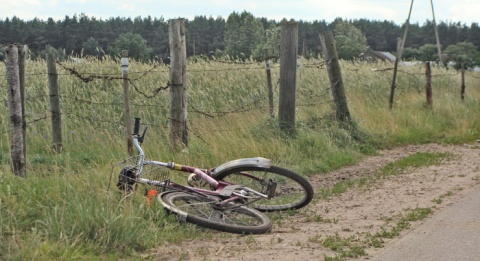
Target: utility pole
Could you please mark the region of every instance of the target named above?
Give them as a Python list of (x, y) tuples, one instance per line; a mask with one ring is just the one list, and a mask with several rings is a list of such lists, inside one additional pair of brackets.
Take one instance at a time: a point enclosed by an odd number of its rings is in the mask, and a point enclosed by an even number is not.
[(392, 110), (393, 106), (395, 87), (396, 89), (396, 78), (398, 67), (398, 65), (402, 58), (403, 49), (405, 44), (406, 38), (408, 32), (409, 22), (411, 15), (414, 0), (412, 0), (411, 3), (409, 11), (408, 17), (405, 24), (405, 29), (403, 37), (397, 42), (397, 55), (396, 57), (394, 69), (392, 82), (390, 95), (389, 104), (389, 109)]
[(433, 21), (435, 33), (437, 46), (439, 61), (440, 65), (438, 65), (442, 67), (444, 66), (442, 57), (441, 46), (440, 42), (439, 37), (438, 31), (435, 18), (434, 8), (433, 4), (433, 0), (431, 0), (431, 6), (433, 18)]

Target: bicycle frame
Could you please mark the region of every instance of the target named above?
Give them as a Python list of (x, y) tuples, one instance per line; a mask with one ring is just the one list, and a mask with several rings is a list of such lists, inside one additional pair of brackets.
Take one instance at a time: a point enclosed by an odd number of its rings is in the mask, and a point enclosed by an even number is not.
[[(160, 186), (186, 191), (186, 190), (195, 192), (199, 194), (229, 197), (223, 202), (230, 202), (242, 198), (246, 199), (251, 198), (271, 198), (271, 193), (265, 194), (241, 185), (237, 185), (222, 181), (218, 181), (209, 175), (210, 171), (206, 169), (201, 169), (190, 166), (183, 165), (172, 162), (166, 162), (145, 160), (145, 154), (141, 146), (141, 141), (143, 141), (143, 137), (145, 134), (145, 130), (140, 138), (138, 134), (138, 130), (137, 127), (133, 137), (133, 142), (138, 152), (137, 170), (135, 174), (136, 182), (149, 185)], [(202, 180), (206, 181), (214, 190), (209, 190), (185, 186), (165, 180), (163, 181), (152, 180), (141, 177), (143, 169), (145, 165), (151, 165), (163, 167), (182, 172), (190, 173), (194, 173)], [(235, 164), (243, 164), (239, 162)]]

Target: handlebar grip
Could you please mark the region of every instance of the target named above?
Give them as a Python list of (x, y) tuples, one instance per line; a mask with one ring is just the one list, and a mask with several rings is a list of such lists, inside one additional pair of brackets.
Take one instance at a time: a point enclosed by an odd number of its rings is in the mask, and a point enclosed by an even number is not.
[(134, 128), (133, 135), (137, 135), (139, 134), (140, 124), (140, 118), (135, 118), (134, 121)]

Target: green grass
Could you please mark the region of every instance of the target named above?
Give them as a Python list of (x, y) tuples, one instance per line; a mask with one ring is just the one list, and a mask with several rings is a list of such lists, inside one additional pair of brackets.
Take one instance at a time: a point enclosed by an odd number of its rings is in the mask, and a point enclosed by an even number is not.
[(437, 153), (423, 152), (419, 152), (412, 155), (403, 158), (397, 161), (388, 164), (380, 169), (377, 174), (384, 177), (386, 176), (395, 175), (401, 174), (404, 170), (410, 167), (416, 167), (416, 168), (425, 166), (436, 165), (441, 164), (442, 160), (446, 160), (454, 156), (449, 153)]
[[(269, 119), (264, 64), (243, 65), (205, 62), (188, 64), (188, 111), (189, 148), (181, 152), (171, 152), (168, 143), (168, 125), (169, 94), (166, 90), (148, 99), (142, 93), (151, 95), (153, 90), (166, 84), (169, 76), (167, 67), (159, 66), (151, 73), (141, 74), (154, 66), (130, 61), (131, 75), (135, 87), (131, 88), (132, 115), (140, 117), (149, 127), (144, 148), (149, 158), (208, 168), (236, 158), (261, 156), (272, 159), (275, 164), (291, 169), (306, 176), (328, 172), (357, 162), (365, 156), (374, 155), (378, 149), (410, 144), (419, 144), (431, 142), (459, 144), (480, 139), (480, 84), (475, 75), (467, 75), (467, 94), (465, 102), (459, 98), (460, 83), (458, 74), (434, 67), (434, 106), (431, 110), (424, 106), (423, 77), (422, 67), (402, 68), (406, 73), (399, 73), (394, 110), (387, 109), (391, 74), (372, 71), (387, 65), (341, 63), (350, 110), (361, 134), (361, 140), (353, 138), (350, 132), (338, 127), (333, 117), (328, 77), (324, 68), (302, 66), (297, 72), (297, 85), (296, 136), (287, 136), (279, 130), (277, 119)], [(80, 259), (103, 259), (110, 260), (140, 258), (140, 253), (155, 246), (200, 237), (217, 237), (221, 235), (195, 226), (182, 224), (165, 214), (158, 204), (145, 205), (142, 188), (124, 200), (114, 186), (116, 172), (111, 178), (111, 165), (127, 156), (123, 122), (123, 90), (121, 80), (96, 80), (86, 84), (58, 67), (62, 109), (63, 151), (58, 155), (51, 149), (48, 86), (45, 61), (28, 61), (26, 85), (27, 145), (27, 179), (14, 178), (10, 170), (8, 125), (9, 119), (8, 108), (0, 105), (0, 252), (0, 259), (13, 260)], [(427, 153), (418, 154), (388, 165), (380, 171), (381, 175), (399, 175), (405, 168), (436, 164), (452, 155)], [(65, 64), (84, 75), (97, 74), (119, 75), (119, 62), (107, 59), (102, 61), (88, 60), (82, 64)], [(346, 180), (316, 193), (328, 197), (340, 194), (352, 187), (369, 183), (365, 180), (353, 181)], [(6, 86), (5, 67), (0, 65), (0, 86)], [(361, 249), (343, 248), (347, 255), (359, 255)], [(278, 81), (279, 67), (273, 65), (272, 78)], [(278, 104), (278, 86), (274, 86), (276, 104)], [(7, 92), (0, 92), (1, 100), (7, 100)], [(313, 218), (319, 222), (328, 222), (318, 215)], [(305, 66), (319, 62), (301, 60)], [(336, 245), (334, 237), (331, 244)]]
[(343, 238), (338, 235), (333, 236), (328, 236), (323, 242), (323, 246), (328, 248), (332, 250), (338, 254), (334, 257), (325, 257), (325, 260), (342, 260), (345, 258), (356, 258), (367, 255), (364, 246), (355, 237)]
[(358, 236), (353, 236), (346, 238), (342, 237), (337, 234), (334, 236), (327, 236), (322, 245), (328, 248), (335, 252), (335, 257), (326, 256), (323, 260), (345, 260), (345, 258), (357, 258), (366, 255), (365, 248), (372, 247), (379, 248), (383, 247), (384, 239), (386, 238), (390, 239), (399, 236), (402, 231), (410, 227), (411, 222), (422, 220), (429, 216), (432, 212), (431, 208), (418, 208), (414, 209), (408, 210), (405, 214), (400, 216), (396, 225), (392, 226), (387, 223), (377, 232), (374, 234), (368, 233), (362, 234), (362, 237)]
[(406, 169), (411, 167), (416, 168), (440, 164), (442, 161), (447, 160), (453, 157), (453, 154), (449, 153), (425, 152), (419, 152), (390, 163), (379, 169), (375, 175), (356, 179), (347, 179), (336, 182), (330, 187), (326, 187), (320, 188), (317, 192), (317, 198), (325, 199), (340, 195), (352, 188), (359, 187), (365, 187), (379, 179), (394, 175), (398, 175), (405, 171)]

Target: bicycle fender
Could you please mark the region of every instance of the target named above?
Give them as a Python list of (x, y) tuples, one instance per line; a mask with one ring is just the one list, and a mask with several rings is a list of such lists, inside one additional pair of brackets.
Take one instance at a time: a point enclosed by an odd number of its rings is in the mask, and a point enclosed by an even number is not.
[(219, 173), (227, 171), (233, 169), (231, 168), (244, 167), (258, 167), (265, 168), (267, 169), (271, 167), (271, 161), (272, 160), (261, 157), (257, 157), (253, 158), (245, 158), (229, 161), (215, 168), (212, 173), (212, 176), (216, 176)]

